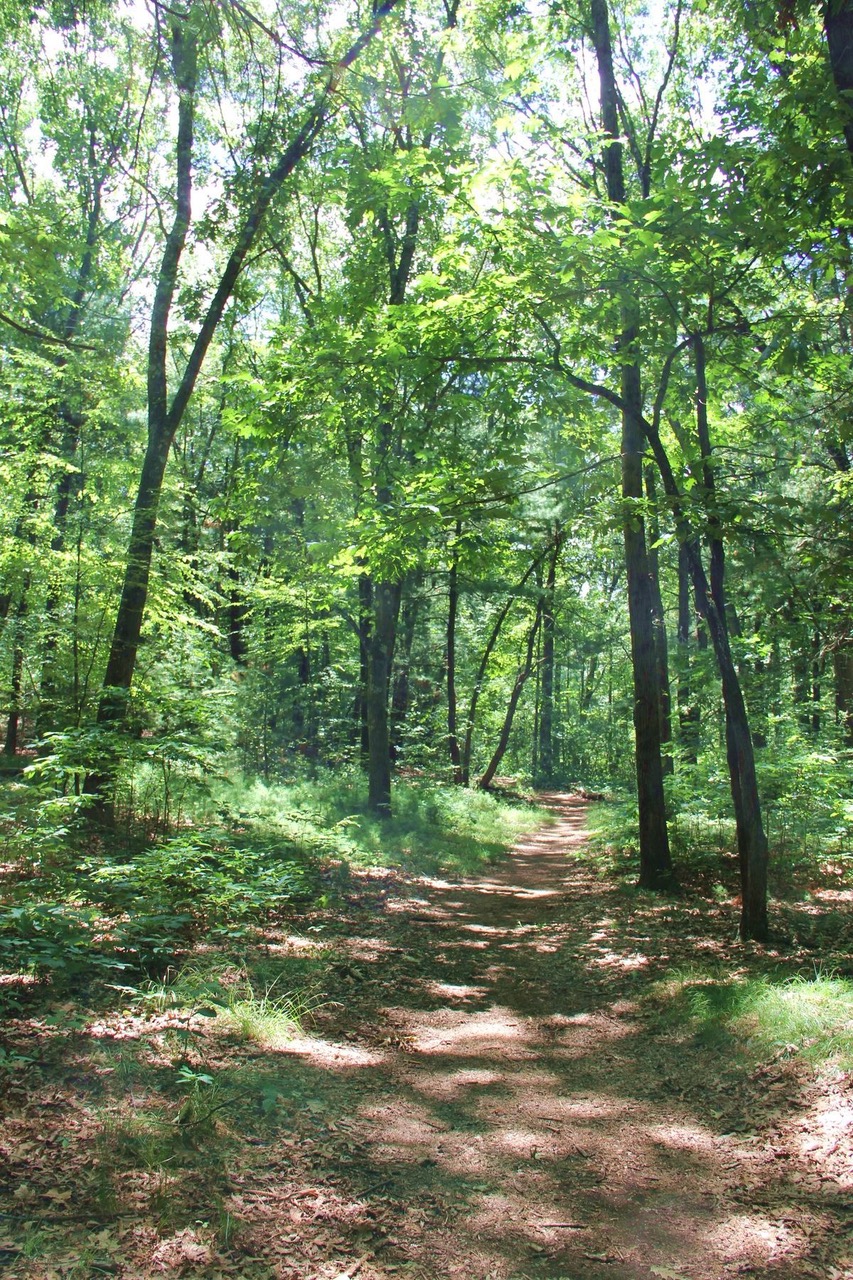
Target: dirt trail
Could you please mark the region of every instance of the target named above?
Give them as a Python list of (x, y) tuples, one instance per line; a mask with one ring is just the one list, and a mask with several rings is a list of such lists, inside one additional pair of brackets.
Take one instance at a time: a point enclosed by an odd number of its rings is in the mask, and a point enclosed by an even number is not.
[[(706, 1046), (656, 1026), (636, 998), (673, 963), (699, 955), (728, 924), (698, 916), (699, 908), (633, 899), (565, 856), (585, 839), (586, 802), (553, 794), (554, 823), (524, 841), (497, 867), (479, 879), (399, 882), (356, 900), (337, 940), (336, 1003), (321, 1010), (312, 1034), (255, 1059), (254, 1069), (279, 1074), (277, 1133), (229, 1172), (238, 1254), (266, 1260), (280, 1280), (378, 1280), (395, 1275), (482, 1280), (647, 1280), (719, 1280), (733, 1276), (853, 1278), (843, 1236), (851, 1180), (849, 1153), (850, 1099), (831, 1092), (813, 1096), (782, 1066), (747, 1067), (724, 1046)], [(283, 949), (317, 945), (308, 934), (279, 941)], [(680, 941), (667, 927), (680, 916)], [(809, 1153), (803, 1134), (819, 1137)]]

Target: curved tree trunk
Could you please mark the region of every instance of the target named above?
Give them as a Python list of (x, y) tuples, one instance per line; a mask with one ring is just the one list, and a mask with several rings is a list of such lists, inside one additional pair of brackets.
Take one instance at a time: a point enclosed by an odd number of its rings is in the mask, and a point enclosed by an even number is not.
[(542, 617), (542, 603), (541, 598), (537, 606), (536, 616), (528, 635), (524, 661), (516, 676), (496, 748), (486, 769), (477, 784), (480, 789), (488, 789), (500, 765), (508, 745), (515, 714), (522, 691), (532, 669), (534, 648)]

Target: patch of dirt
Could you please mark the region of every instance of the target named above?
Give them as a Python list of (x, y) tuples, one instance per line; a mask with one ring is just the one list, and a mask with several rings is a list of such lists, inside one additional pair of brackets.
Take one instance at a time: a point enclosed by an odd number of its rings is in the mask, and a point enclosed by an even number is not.
[[(100, 1222), (92, 1209), (92, 1183), (98, 1163), (93, 1110), (104, 1083), (91, 1063), (91, 1036), (65, 1048), (66, 1087), (51, 1094), (7, 1099), (10, 1211), (4, 1225), (39, 1217), (54, 1186), (53, 1218), (73, 1217), (75, 1204), (96, 1251), (45, 1264), (2, 1244), (10, 1277), (46, 1280), (54, 1276), (237, 1276), (285, 1280), (379, 1280), (401, 1276), (479, 1280), (804, 1280), (853, 1280), (851, 1221), (853, 1093), (846, 1077), (818, 1081), (787, 1059), (749, 1063), (726, 1043), (703, 1044), (657, 1020), (646, 992), (674, 968), (705, 957), (748, 968), (757, 950), (734, 946), (732, 910), (700, 900), (662, 900), (627, 892), (568, 855), (584, 844), (588, 803), (574, 796), (546, 796), (555, 819), (478, 879), (453, 880), (371, 877), (340, 914), (300, 922), (304, 934), (270, 937), (270, 953), (333, 948), (328, 1001), (315, 1013), (310, 1032), (266, 1049), (224, 1041), (216, 1026), (193, 1033), (198, 1066), (231, 1082), (233, 1098), (206, 1132), (188, 1133), (186, 1157), (152, 1158), (147, 1182), (137, 1161), (101, 1195)], [(138, 1045), (153, 1073), (164, 1070), (163, 1023), (152, 1019)], [(59, 1166), (71, 1132), (77, 1145), (75, 1181), (65, 1188)], [(129, 1110), (143, 1113), (150, 1100), (131, 1091)], [(34, 1134), (34, 1105), (41, 1107), (42, 1130)], [(115, 1034), (128, 1035), (127, 1021), (116, 1018)]]

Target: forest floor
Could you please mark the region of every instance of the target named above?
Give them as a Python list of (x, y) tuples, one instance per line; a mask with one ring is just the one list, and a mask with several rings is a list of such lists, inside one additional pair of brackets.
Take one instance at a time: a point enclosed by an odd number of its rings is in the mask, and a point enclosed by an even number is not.
[(8, 1052), (20, 1056), (3, 1099), (0, 1266), (11, 1279), (169, 1276), (291, 1280), (444, 1280), (719, 1280), (744, 1274), (759, 1280), (849, 1280), (853, 1275), (853, 1086), (839, 1067), (816, 1069), (784, 1046), (761, 1052), (725, 1033), (699, 1035), (690, 1019), (667, 1016), (684, 975), (801, 972), (816, 905), (786, 907), (787, 944), (770, 950), (736, 943), (734, 907), (695, 895), (663, 900), (628, 890), (576, 855), (585, 842), (588, 801), (552, 794), (553, 819), (480, 876), (450, 881), (385, 872), (353, 876), (339, 903), (268, 932), (259, 953), (272, 973), (277, 958), (321, 966), (324, 996), (299, 1030), (277, 1026), (284, 1005), (271, 988), (242, 1034), (205, 1007), (202, 984), (194, 1010), (128, 1003), (122, 1012), (83, 1013), (73, 1001), (11, 1021)]

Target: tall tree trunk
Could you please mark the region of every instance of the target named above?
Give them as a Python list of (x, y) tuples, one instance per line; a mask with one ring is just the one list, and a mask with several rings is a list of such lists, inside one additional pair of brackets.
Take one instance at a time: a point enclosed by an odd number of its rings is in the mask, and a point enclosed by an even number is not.
[[(173, 421), (169, 410), (167, 378), (169, 319), (178, 279), (178, 273), (191, 219), (192, 174), (197, 77), (197, 38), (189, 23), (174, 21), (170, 34), (172, 71), (178, 95), (178, 122), (176, 152), (176, 204), (174, 220), (166, 239), (153, 302), (149, 334), (147, 370), (148, 438), (134, 509), (125, 566), (125, 572), (98, 715), (99, 724), (120, 723), (125, 717), (138, 651), (147, 597), (159, 503), (170, 449), (180, 419)], [(106, 779), (101, 776), (87, 778), (86, 792), (100, 791)]]
[[(148, 361), (148, 443), (135, 505), (124, 579), (98, 718), (104, 724), (122, 720), (133, 678), (147, 596), (159, 501), (171, 444), (182, 420), (208, 352), (246, 260), (261, 231), (270, 205), (298, 164), (309, 154), (331, 111), (342, 76), (372, 40), (399, 0), (385, 0), (373, 10), (371, 24), (329, 71), (299, 130), (258, 185), (256, 196), (238, 232), (195, 339), (171, 404), (167, 390), (168, 322), (190, 218), (197, 56), (196, 37), (191, 24), (183, 17), (173, 18), (170, 34), (173, 73), (179, 96), (176, 165), (176, 214), (164, 247), (151, 316)], [(98, 791), (104, 782), (103, 776), (88, 779), (87, 791)]]
[(480, 789), (488, 789), (496, 774), (507, 748), (518, 703), (523, 689), (532, 669), (534, 648), (542, 617), (542, 603), (541, 598), (537, 605), (536, 617), (528, 635), (524, 660), (517, 673), (509, 701), (496, 748), (486, 769), (477, 784)]
[(653, 467), (647, 465), (644, 469), (646, 495), (650, 506), (649, 529), (649, 565), (656, 662), (658, 677), (658, 696), (661, 746), (664, 751), (662, 762), (664, 774), (672, 774), (674, 766), (671, 752), (672, 734), (672, 721), (669, 670), (669, 657), (665, 615), (660, 582), (660, 559), (657, 546), (660, 536), (659, 525), (656, 510), (656, 497)]
[(369, 644), (369, 675), (367, 695), (367, 717), (369, 752), (368, 759), (368, 801), (371, 811), (382, 817), (391, 816), (391, 763), (388, 706), (389, 688), (402, 586), (398, 583), (374, 582), (373, 587), (373, 626)]
[[(634, 695), (633, 711), (639, 820), (640, 885), (649, 888), (667, 887), (672, 884), (673, 875), (667, 828), (660, 726), (658, 669), (650, 570), (642, 515), (644, 434), (641, 375), (633, 350), (638, 334), (636, 308), (623, 300), (620, 304), (621, 332), (617, 338), (621, 356), (623, 532), (627, 575)], [(618, 94), (614, 75), (607, 0), (590, 0), (593, 37), (599, 73), (602, 129), (610, 140), (604, 153), (607, 194), (612, 205), (621, 206), (625, 199), (622, 147), (619, 138)]]
[[(706, 575), (692, 529), (684, 513), (683, 495), (655, 424), (645, 421), (644, 428), (662, 479), (664, 490), (670, 500), (677, 531), (688, 561), (699, 610), (706, 621), (720, 672), (724, 706), (726, 747), (739, 849), (742, 906), (740, 928), (741, 938), (765, 942), (768, 935), (767, 900), (767, 842), (762, 822), (753, 748), (745, 702), (730, 646), (725, 609), (722, 544), (711, 549), (713, 588)], [(708, 453), (705, 480), (706, 495), (713, 496), (713, 473)], [(719, 527), (709, 519), (710, 541)], [(697, 404), (706, 402), (704, 397), (697, 396)], [(707, 419), (699, 431), (707, 430)]]
[(536, 786), (553, 786), (555, 776), (554, 753), (554, 681), (555, 659), (555, 625), (554, 602), (557, 569), (563, 538), (558, 524), (555, 529), (554, 550), (549, 562), (542, 604), (540, 686), (537, 765), (534, 775)]
[(448, 592), (448, 607), (446, 641), (446, 668), (448, 745), (454, 783), (462, 783), (462, 756), (458, 735), (458, 715), (456, 681), (456, 627), (459, 595), (458, 586), (458, 545), (462, 530), (461, 521), (457, 520), (455, 528), (455, 541), (449, 573)]

